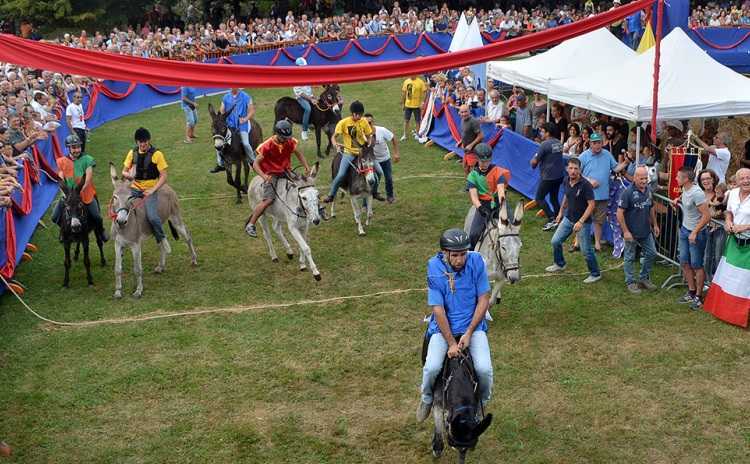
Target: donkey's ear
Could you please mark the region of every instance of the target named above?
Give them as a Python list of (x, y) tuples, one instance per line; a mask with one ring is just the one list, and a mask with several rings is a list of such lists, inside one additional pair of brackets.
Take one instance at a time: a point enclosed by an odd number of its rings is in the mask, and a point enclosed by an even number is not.
[(477, 426), (472, 432), (475, 440), (479, 438), (486, 430), (490, 425), (492, 421), (492, 414), (487, 414), (485, 417)]
[(212, 104), (210, 103), (208, 105), (208, 109), (209, 113), (213, 118), (216, 114), (215, 110)]
[(58, 182), (59, 187), (64, 197), (68, 196), (70, 192), (69, 188), (65, 182), (65, 181), (61, 179)]
[(112, 162), (109, 163), (110, 169), (110, 174), (113, 185), (116, 185), (116, 182), (119, 180), (117, 170), (115, 166)]
[(504, 197), (500, 202), (498, 206), (499, 208), (499, 217), (502, 223), (506, 224), (508, 221), (508, 213), (506, 205), (506, 200)]
[(310, 172), (309, 177), (314, 179), (317, 177), (319, 169), (320, 163), (318, 162), (316, 162), (312, 168)]
[(521, 201), (519, 201), (516, 206), (514, 213), (513, 220), (513, 224), (515, 225), (519, 225), (524, 215), (524, 209), (523, 205)]

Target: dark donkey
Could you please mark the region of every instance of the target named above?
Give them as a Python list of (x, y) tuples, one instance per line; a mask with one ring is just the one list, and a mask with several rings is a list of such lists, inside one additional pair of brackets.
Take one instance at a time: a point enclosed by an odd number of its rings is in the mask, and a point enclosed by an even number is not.
[[(322, 159), (321, 150), (321, 130), (325, 129), (328, 142), (326, 149), (326, 156), (329, 156), (332, 148), (331, 141), (331, 136), (336, 125), (341, 118), (340, 109), (340, 87), (336, 84), (324, 85), (324, 90), (317, 99), (317, 102), (311, 105), (310, 124), (315, 127), (315, 131), (317, 148), (317, 156)], [(294, 97), (282, 97), (275, 103), (275, 122), (287, 118), (292, 122), (298, 124), (302, 124), (303, 112), (302, 108)]]
[[(71, 244), (83, 245), (83, 260), (86, 270), (88, 285), (93, 286), (89, 254), (89, 235), (94, 229), (94, 223), (89, 217), (87, 208), (81, 199), (79, 188), (70, 189), (64, 182), (60, 182), (60, 187), (63, 193), (62, 206), (57, 223), (61, 230), (60, 235), (65, 254), (64, 267), (65, 265), (64, 287), (69, 287), (69, 273), (71, 265)], [(101, 265), (106, 266), (103, 250), (103, 243), (98, 236), (96, 240), (100, 253)]]
[[(216, 113), (214, 108), (210, 103), (208, 107), (212, 122), (212, 136), (215, 149), (220, 151), (226, 169), (227, 183), (235, 188), (237, 192), (237, 198), (236, 203), (241, 203), (241, 193), (247, 193), (249, 181), (249, 174), (251, 162), (245, 153), (239, 133), (228, 127), (226, 120), (234, 107), (223, 113)], [(253, 150), (262, 142), (262, 128), (254, 118), (249, 121), (250, 127), (250, 144)], [(241, 175), (244, 167), (244, 183), (241, 182)], [(233, 166), (235, 173), (234, 177), (232, 171)]]
[[(372, 190), (377, 183), (374, 150), (372, 146), (363, 146), (360, 153), (348, 167), (339, 167), (343, 159), (340, 151), (332, 160), (332, 179), (335, 179), (340, 168), (348, 168), (348, 173), (339, 187), (349, 193), (355, 221), (358, 228), (358, 235), (363, 237), (366, 233), (361, 218), (362, 212), (366, 214), (364, 226), (369, 226), (373, 214), (372, 209), (373, 203)], [(335, 217), (335, 200), (331, 204), (331, 217)]]
[(462, 352), (458, 356), (451, 358), (446, 357), (443, 368), (434, 385), (434, 390), (433, 412), (435, 424), (435, 429), (432, 440), (432, 448), (434, 457), (440, 457), (444, 449), (444, 441), (447, 437), (448, 444), (459, 452), (459, 464), (464, 464), (467, 452), (475, 447), (481, 434), (488, 428), (492, 420), (492, 414), (484, 415), (484, 411), (479, 397), (477, 379), (470, 354)]

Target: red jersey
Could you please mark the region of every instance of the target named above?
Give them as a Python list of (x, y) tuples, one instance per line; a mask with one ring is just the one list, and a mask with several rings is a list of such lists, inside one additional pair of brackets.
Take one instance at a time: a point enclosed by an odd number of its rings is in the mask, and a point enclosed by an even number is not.
[(279, 144), (273, 136), (262, 143), (256, 150), (257, 154), (264, 156), (260, 161), (260, 167), (264, 173), (271, 175), (279, 175), (291, 170), (291, 155), (296, 149), (298, 142), (295, 138), (291, 138)]

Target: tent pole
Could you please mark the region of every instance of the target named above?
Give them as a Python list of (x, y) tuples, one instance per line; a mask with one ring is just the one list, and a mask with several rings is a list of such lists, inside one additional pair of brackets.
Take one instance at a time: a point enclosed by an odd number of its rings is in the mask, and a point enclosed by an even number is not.
[(549, 95), (547, 95), (547, 99), (546, 116), (546, 122), (548, 122), (550, 121), (551, 109), (550, 103), (550, 99)]
[(656, 126), (658, 107), (658, 90), (659, 82), (660, 60), (660, 46), (662, 37), (663, 23), (663, 14), (664, 0), (657, 0), (658, 2), (657, 12), (655, 54), (654, 63), (653, 86), (651, 129), (651, 138), (653, 143), (656, 143)]
[(641, 147), (641, 128), (638, 122), (638, 121), (635, 122), (636, 126), (636, 156), (635, 158), (636, 168), (638, 167), (640, 155)]

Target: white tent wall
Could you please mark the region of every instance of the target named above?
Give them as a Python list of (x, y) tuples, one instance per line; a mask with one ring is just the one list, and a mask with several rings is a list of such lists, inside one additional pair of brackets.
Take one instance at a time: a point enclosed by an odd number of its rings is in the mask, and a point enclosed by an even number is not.
[[(463, 13), (462, 13), (453, 36), (449, 49), (450, 52), (465, 50), (484, 46), (477, 19), (473, 18), (469, 25)], [(486, 73), (486, 65), (483, 63), (470, 66), (470, 68), (475, 77), (480, 80), (481, 87), (485, 87)]]

